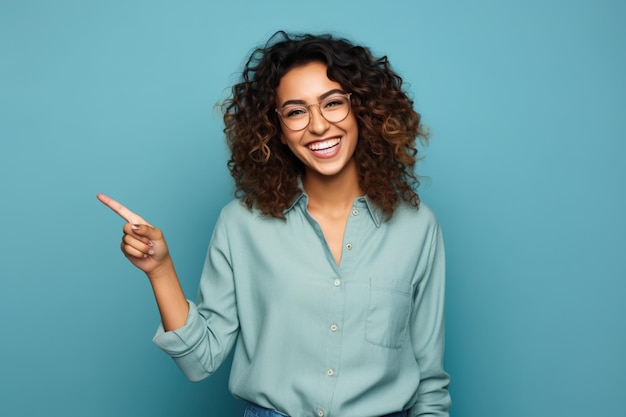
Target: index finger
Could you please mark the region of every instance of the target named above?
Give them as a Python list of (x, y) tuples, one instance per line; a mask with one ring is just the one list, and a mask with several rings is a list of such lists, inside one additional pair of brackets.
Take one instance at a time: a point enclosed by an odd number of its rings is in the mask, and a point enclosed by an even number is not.
[(145, 224), (151, 226), (147, 221), (140, 216), (133, 212), (117, 201), (104, 194), (97, 194), (98, 201), (100, 201), (116, 213), (121, 217), (128, 222), (132, 224)]

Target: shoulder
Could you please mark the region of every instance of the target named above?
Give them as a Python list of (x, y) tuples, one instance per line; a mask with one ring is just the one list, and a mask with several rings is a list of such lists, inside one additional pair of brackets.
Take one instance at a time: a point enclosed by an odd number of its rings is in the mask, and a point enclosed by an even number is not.
[(409, 245), (410, 242), (420, 245), (425, 245), (439, 237), (442, 232), (437, 217), (431, 208), (426, 204), (422, 202), (417, 208), (405, 203), (401, 203), (395, 210), (393, 216), (382, 225), (387, 231), (389, 236), (397, 236)]
[(218, 222), (221, 223), (236, 223), (247, 222), (255, 218), (260, 216), (260, 214), (257, 210), (248, 208), (242, 199), (238, 199), (236, 198), (227, 203), (222, 209), (219, 215)]
[(244, 216), (248, 216), (252, 214), (252, 210), (249, 209), (241, 199), (233, 199), (224, 206), (221, 211), (220, 217)]
[(266, 226), (270, 227), (276, 223), (281, 223), (282, 220), (263, 214), (261, 211), (255, 208), (249, 208), (242, 199), (233, 199), (222, 208), (218, 220), (218, 224), (233, 229), (241, 228), (260, 227)]
[(421, 201), (420, 204), (417, 208), (410, 205), (403, 201), (396, 209), (392, 217), (389, 221), (405, 226), (413, 224), (425, 226), (438, 227), (438, 220), (434, 212), (428, 205)]

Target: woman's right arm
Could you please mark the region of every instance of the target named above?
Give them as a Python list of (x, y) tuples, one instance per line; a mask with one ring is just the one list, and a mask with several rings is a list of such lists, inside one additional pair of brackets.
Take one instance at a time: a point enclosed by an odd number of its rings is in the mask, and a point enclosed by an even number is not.
[(169, 331), (178, 329), (184, 326), (189, 312), (189, 306), (179, 282), (166, 242), (160, 229), (153, 227), (140, 216), (131, 211), (118, 202), (103, 194), (98, 194), (97, 198), (104, 204), (128, 222), (123, 226), (123, 236), (121, 246), (121, 250), (130, 262), (145, 273), (150, 281), (161, 317), (164, 330)]

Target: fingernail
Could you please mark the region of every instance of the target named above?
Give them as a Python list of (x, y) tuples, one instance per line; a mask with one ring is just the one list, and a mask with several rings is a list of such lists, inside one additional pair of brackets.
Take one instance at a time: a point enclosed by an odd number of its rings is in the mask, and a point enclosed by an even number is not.
[(149, 241), (149, 246), (152, 247), (154, 245), (152, 241)]
[(150, 249), (148, 253), (150, 255), (154, 255), (155, 251), (152, 249)]
[(131, 229), (135, 230), (139, 229), (139, 225), (137, 224), (132, 224), (131, 227)]

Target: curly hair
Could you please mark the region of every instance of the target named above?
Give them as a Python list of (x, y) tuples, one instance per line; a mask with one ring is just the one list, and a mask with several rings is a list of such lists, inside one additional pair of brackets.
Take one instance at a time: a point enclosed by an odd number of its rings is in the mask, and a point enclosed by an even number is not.
[(227, 167), (235, 181), (235, 195), (241, 198), (249, 208), (256, 207), (264, 214), (284, 219), (283, 212), (299, 194), (298, 177), (304, 174), (304, 164), (280, 141), (281, 127), (276, 111), (276, 90), (282, 77), (292, 68), (316, 61), (326, 64), (328, 78), (340, 84), (351, 96), (352, 109), (357, 121), (359, 136), (354, 156), (358, 169), (360, 186), (375, 205), (390, 218), (401, 199), (418, 208), (420, 200), (415, 188), (420, 184), (413, 168), (417, 160), (416, 138), (427, 142), (427, 135), (420, 121), (420, 116), (413, 108), (413, 102), (403, 90), (401, 77), (393, 71), (386, 56), (375, 58), (367, 47), (355, 45), (345, 39), (336, 38), (329, 34), (321, 35), (302, 34), (292, 35), (280, 31), (273, 35), (264, 47), (254, 50), (244, 66), (241, 80), (232, 87), (232, 97), (222, 103), (226, 140), (231, 152)]

